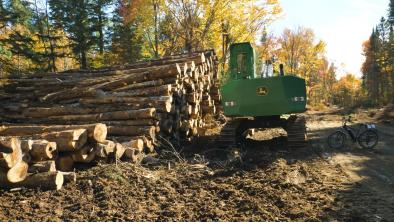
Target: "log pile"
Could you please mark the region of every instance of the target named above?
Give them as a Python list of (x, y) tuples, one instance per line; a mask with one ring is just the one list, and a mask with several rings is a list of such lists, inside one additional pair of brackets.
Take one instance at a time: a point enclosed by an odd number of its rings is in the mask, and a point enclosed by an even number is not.
[(132, 64), (96, 70), (72, 70), (60, 73), (39, 73), (27, 76), (12, 76), (6, 79), (6, 85), (0, 88), (0, 136), (6, 145), (0, 145), (0, 183), (10, 187), (21, 185), (29, 187), (32, 182), (41, 180), (50, 187), (58, 187), (63, 178), (56, 171), (73, 171), (75, 163), (89, 163), (94, 161), (125, 158), (135, 162), (139, 161), (143, 152), (153, 152), (159, 141), (164, 139), (171, 142), (180, 143), (186, 142), (199, 135), (204, 126), (205, 116), (216, 114), (220, 100), (220, 95), (217, 80), (217, 58), (213, 50), (174, 56)]

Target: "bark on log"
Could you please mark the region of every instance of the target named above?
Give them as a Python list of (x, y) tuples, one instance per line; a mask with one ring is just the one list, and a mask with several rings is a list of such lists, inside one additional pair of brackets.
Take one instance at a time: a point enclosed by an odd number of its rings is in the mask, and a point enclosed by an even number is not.
[(133, 91), (119, 92), (115, 92), (108, 95), (114, 96), (129, 97), (135, 97), (154, 96), (170, 96), (172, 91), (172, 86), (170, 85), (163, 85), (161, 86), (151, 87), (147, 88), (132, 90)]
[(21, 147), (21, 143), (19, 139), (10, 137), (0, 137), (0, 148), (2, 152), (0, 152), (0, 167), (8, 169), (13, 167), (14, 166), (18, 163), (22, 161), (22, 156), (23, 158)]
[(123, 87), (113, 90), (115, 92), (127, 91), (128, 90), (138, 89), (150, 87), (159, 86), (164, 84), (164, 82), (161, 78), (160, 80), (156, 80), (144, 82), (133, 84), (128, 85), (124, 87)]
[(147, 153), (154, 153), (155, 151), (154, 141), (151, 139), (149, 139), (145, 137), (143, 138), (144, 144), (144, 151)]
[(61, 152), (73, 151), (78, 149), (82, 147), (87, 141), (87, 130), (85, 129), (77, 129), (73, 130), (68, 130), (56, 132), (49, 133), (45, 133), (38, 136), (39, 137), (46, 140), (53, 142), (56, 142), (58, 151)]
[(0, 126), (0, 136), (28, 136), (45, 133), (57, 131), (61, 131), (79, 129), (86, 129), (89, 137), (99, 142), (104, 141), (107, 135), (107, 130), (105, 124), (88, 124), (86, 125), (56, 125), (52, 126), (44, 125), (19, 125), (5, 126), (7, 125)]
[(31, 149), (33, 144), (33, 140), (29, 139), (22, 139), (21, 142), (21, 149), (23, 153), (28, 153)]
[(60, 171), (67, 172), (73, 171), (74, 162), (72, 156), (73, 155), (68, 154), (64, 154), (60, 156), (56, 159), (56, 169)]
[(145, 135), (150, 137), (153, 138), (155, 137), (156, 127), (150, 126), (108, 126), (108, 133), (109, 135), (118, 136), (138, 136)]
[(139, 151), (143, 151), (144, 146), (144, 142), (143, 139), (138, 138), (136, 139), (130, 140), (129, 142), (125, 142), (121, 144), (126, 148), (131, 148), (135, 149)]
[(76, 183), (77, 177), (75, 172), (60, 172), (63, 174), (64, 180), (64, 184), (69, 183)]
[(81, 88), (77, 87), (79, 88), (74, 88), (70, 90), (64, 90), (59, 92), (51, 93), (41, 98), (40, 100), (44, 102), (55, 102), (63, 100), (67, 100), (76, 98), (93, 97), (97, 96), (101, 94), (100, 90), (92, 89), (85, 90), (81, 90)]
[(72, 154), (73, 161), (79, 163), (89, 163), (93, 161), (96, 155), (95, 154), (95, 146), (90, 144), (88, 144), (86, 145), (77, 151)]
[(37, 162), (29, 166), (28, 171), (28, 173), (34, 173), (51, 172), (55, 172), (56, 170), (56, 164), (54, 160), (48, 160), (50, 161), (45, 161)]
[(105, 96), (103, 97), (91, 99), (81, 99), (78, 101), (82, 104), (102, 104), (123, 103), (132, 103), (149, 104), (153, 106), (153, 108), (157, 104), (162, 104), (163, 102), (167, 102), (172, 103), (172, 97), (121, 97), (109, 96)]
[(157, 126), (159, 123), (159, 121), (155, 119), (138, 119), (134, 120), (116, 121), (102, 121), (102, 123), (107, 125), (110, 126), (148, 126), (146, 125)]
[(124, 157), (129, 160), (133, 163), (140, 163), (143, 157), (143, 153), (133, 148), (126, 148), (124, 153)]
[(127, 120), (131, 119), (148, 118), (153, 118), (155, 114), (156, 110), (154, 108), (151, 108), (147, 109), (136, 110), (122, 111), (118, 111), (105, 113), (95, 114), (72, 115), (60, 116), (54, 116), (46, 118), (49, 120), (60, 121), (95, 121), (116, 120)]
[(120, 143), (116, 143), (115, 150), (114, 155), (115, 153), (115, 158), (118, 159), (122, 158), (122, 155), (123, 157), (125, 151), (125, 147), (121, 144)]
[[(64, 106), (42, 107), (35, 107), (24, 109), (26, 108), (19, 108), (18, 111), (23, 109), (23, 115), (27, 117), (40, 118), (52, 116), (69, 115), (75, 115), (83, 113), (95, 114), (96, 113), (104, 113), (116, 111), (121, 111), (133, 109), (130, 107), (99, 107), (83, 108), (79, 106), (75, 106), (69, 105), (71, 106)], [(33, 121), (36, 119), (30, 119)]]
[(29, 152), (32, 161), (35, 162), (44, 161), (54, 159), (57, 157), (57, 146), (56, 142), (50, 142), (46, 140), (32, 140), (31, 150)]
[(104, 141), (100, 143), (97, 143), (95, 148), (95, 152), (96, 156), (100, 157), (101, 158), (105, 158), (109, 156), (111, 154), (115, 152), (116, 143), (112, 141), (108, 140)]
[[(0, 182), (0, 186), (4, 188), (15, 188), (22, 187), (31, 188), (33, 189), (40, 188), (44, 190), (50, 190), (54, 189), (58, 190), (61, 189), (64, 181), (63, 174), (60, 172), (43, 172), (45, 173), (40, 173), (28, 175), (25, 180), (22, 181), (17, 183), (10, 183), (6, 181), (1, 181)], [(1, 180), (1, 176), (0, 179)]]

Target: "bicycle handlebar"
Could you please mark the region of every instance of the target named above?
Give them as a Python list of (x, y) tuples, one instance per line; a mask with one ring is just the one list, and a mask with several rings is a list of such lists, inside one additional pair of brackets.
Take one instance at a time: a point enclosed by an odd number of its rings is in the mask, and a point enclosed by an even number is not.
[(346, 125), (346, 123), (350, 122), (351, 124), (352, 120), (351, 118), (353, 117), (349, 116), (346, 118), (345, 115), (342, 119), (343, 123), (343, 125)]

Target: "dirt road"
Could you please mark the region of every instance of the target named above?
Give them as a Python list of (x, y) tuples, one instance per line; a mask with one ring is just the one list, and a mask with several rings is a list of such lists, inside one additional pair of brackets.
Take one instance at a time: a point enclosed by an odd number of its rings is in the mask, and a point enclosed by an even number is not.
[[(325, 114), (319, 118), (315, 115), (311, 116), (308, 123), (310, 134), (310, 144), (322, 154), (320, 155), (332, 165), (338, 165), (348, 178), (349, 186), (339, 192), (337, 204), (342, 208), (338, 213), (345, 216), (351, 214), (355, 215), (354, 221), (364, 220), (369, 221), (394, 221), (394, 126), (378, 124), (379, 136), (380, 141), (377, 147), (373, 150), (363, 150), (356, 144), (348, 142), (345, 148), (341, 150), (336, 150), (328, 149), (325, 141), (330, 132), (341, 126), (340, 116), (333, 114)], [(364, 121), (374, 122), (374, 119), (359, 116)]]
[[(78, 180), (76, 184), (68, 184), (60, 191), (23, 190), (17, 191), (0, 191), (0, 221), (394, 221), (394, 201), (393, 195), (394, 167), (394, 136), (382, 134), (381, 142), (374, 152), (360, 150), (350, 144), (345, 150), (332, 150), (327, 147), (325, 139), (328, 133), (340, 124), (338, 115), (326, 113), (318, 114), (308, 115), (308, 124), (310, 136), (309, 147), (298, 150), (287, 150), (283, 145), (283, 138), (279, 131), (275, 137), (265, 141), (250, 142), (245, 150), (236, 150), (218, 151), (208, 143), (202, 143), (200, 149), (205, 151), (192, 155), (188, 153), (185, 163), (175, 158), (170, 162), (162, 160), (149, 166), (134, 166), (128, 163), (102, 164), (78, 173)], [(390, 125), (386, 133), (394, 132)]]

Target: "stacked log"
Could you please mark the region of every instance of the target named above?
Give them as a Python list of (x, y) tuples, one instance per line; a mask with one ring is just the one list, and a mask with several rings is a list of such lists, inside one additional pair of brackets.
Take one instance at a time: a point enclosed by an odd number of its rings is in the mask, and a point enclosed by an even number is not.
[[(21, 144), (21, 155), (16, 156), (15, 164), (25, 161), (26, 174), (45, 170), (45, 173), (59, 171), (72, 171), (75, 163), (88, 163), (99, 160), (127, 158), (134, 162), (139, 160), (143, 153), (153, 152), (161, 139), (180, 144), (198, 136), (205, 124), (205, 116), (217, 113), (220, 100), (219, 87), (217, 81), (217, 60), (214, 50), (171, 56), (160, 59), (95, 70), (72, 70), (60, 73), (41, 73), (25, 76), (12, 76), (6, 79), (6, 84), (1, 90), (0, 101), (3, 105), (0, 109), (0, 136), (17, 139)], [(47, 177), (56, 178), (53, 173), (49, 173)], [(0, 157), (0, 165), (8, 165), (3, 161)], [(12, 164), (3, 169), (12, 170)], [(24, 171), (23, 164), (17, 166)]]

